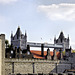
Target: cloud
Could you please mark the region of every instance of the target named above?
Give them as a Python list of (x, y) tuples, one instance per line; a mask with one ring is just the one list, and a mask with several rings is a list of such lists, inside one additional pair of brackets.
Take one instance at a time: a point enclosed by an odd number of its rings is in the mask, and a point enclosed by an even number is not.
[(8, 4), (12, 2), (17, 2), (19, 0), (0, 0), (0, 4)]
[(46, 14), (47, 17), (52, 20), (66, 20), (71, 21), (75, 19), (75, 4), (61, 3), (62, 4), (58, 4), (46, 5), (39, 5), (37, 9), (38, 9), (38, 11), (43, 13)]

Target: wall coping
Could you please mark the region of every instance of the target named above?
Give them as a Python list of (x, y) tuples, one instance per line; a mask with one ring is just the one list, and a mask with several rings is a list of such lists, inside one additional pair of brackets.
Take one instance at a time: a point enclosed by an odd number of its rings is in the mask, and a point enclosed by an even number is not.
[(16, 62), (14, 63), (20, 62), (18, 63), (23, 62), (21, 63), (25, 62), (24, 63), (30, 62), (28, 63), (36, 63), (34, 62), (39, 63), (51, 63), (53, 64), (58, 63), (56, 64), (60, 63), (63, 64), (61, 63), (70, 64), (71, 64), (71, 62), (62, 60), (52, 60), (40, 59), (31, 59), (19, 58), (21, 59), (13, 58), (5, 58), (5, 63), (8, 62)]

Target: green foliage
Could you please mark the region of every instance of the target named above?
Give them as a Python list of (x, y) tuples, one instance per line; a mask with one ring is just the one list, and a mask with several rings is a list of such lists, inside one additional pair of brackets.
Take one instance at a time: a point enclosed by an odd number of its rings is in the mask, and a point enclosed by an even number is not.
[(72, 50), (72, 53), (75, 53), (75, 50)]
[(10, 48), (11, 46), (9, 43), (9, 42), (6, 38), (5, 42), (5, 46), (6, 48)]
[(62, 52), (65, 57), (65, 51)]
[(5, 40), (5, 43), (6, 45), (10, 43), (9, 42), (8, 40)]

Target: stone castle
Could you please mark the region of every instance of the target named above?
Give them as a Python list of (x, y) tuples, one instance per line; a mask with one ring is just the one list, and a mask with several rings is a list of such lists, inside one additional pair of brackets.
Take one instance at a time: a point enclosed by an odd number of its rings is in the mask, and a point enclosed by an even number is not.
[[(75, 53), (73, 53), (71, 52), (71, 48), (66, 48), (65, 51), (65, 55), (63, 55), (62, 50), (61, 48), (58, 55), (55, 54), (57, 54), (55, 48), (54, 50), (52, 55), (51, 55), (49, 47), (47, 50), (47, 54), (45, 56), (44, 54), (45, 52), (43, 50), (43, 45), (40, 47), (42, 48), (41, 51), (41, 57), (45, 58), (43, 57), (46, 56), (46, 58), (44, 59), (34, 58), (34, 54), (38, 55), (39, 56), (37, 53), (32, 54), (32, 50), (31, 52), (30, 49), (29, 45), (27, 45), (27, 48), (22, 50), (21, 47), (21, 45), (15, 45), (10, 48), (12, 49), (5, 49), (5, 36), (6, 35), (2, 34), (0, 36), (0, 62), (1, 60), (0, 65), (0, 75), (29, 75), (27, 74), (32, 75), (30, 74), (35, 75), (33, 74), (38, 75), (55, 75), (59, 73), (62, 75), (67, 75), (65, 74), (70, 73), (72, 75), (75, 71), (75, 59), (74, 61), (75, 57)], [(57, 59), (57, 55), (58, 57), (61, 59)]]

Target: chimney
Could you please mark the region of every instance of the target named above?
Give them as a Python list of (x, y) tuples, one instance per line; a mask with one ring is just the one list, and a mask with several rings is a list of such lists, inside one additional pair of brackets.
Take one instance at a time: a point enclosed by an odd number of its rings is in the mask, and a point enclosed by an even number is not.
[(53, 50), (54, 60), (57, 60), (56, 49)]
[(30, 51), (30, 45), (27, 45), (27, 51)]
[(41, 44), (41, 56), (44, 57), (44, 44)]

